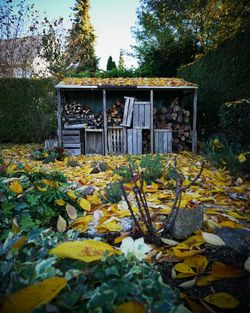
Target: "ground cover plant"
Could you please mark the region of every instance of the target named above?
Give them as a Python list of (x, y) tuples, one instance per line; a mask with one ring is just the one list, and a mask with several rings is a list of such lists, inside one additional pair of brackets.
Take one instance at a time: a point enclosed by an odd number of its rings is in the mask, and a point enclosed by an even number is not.
[[(126, 156), (82, 156), (71, 158), (66, 156), (61, 160), (46, 163), (31, 156), (35, 145), (1, 145), (0, 150), (0, 204), (1, 210), (0, 277), (1, 281), (0, 294), (1, 312), (134, 312), (209, 312), (248, 312), (249, 284), (249, 208), (250, 184), (242, 177), (233, 177), (224, 169), (216, 169), (207, 161), (203, 166), (203, 158), (186, 152), (176, 155), (172, 154), (157, 156), (135, 156), (130, 159)], [(165, 227), (178, 200), (178, 207), (190, 215), (197, 209), (202, 210), (202, 224), (180, 240)], [(153, 228), (158, 240), (151, 241), (149, 222)], [(143, 205), (147, 207), (147, 217), (143, 220)], [(99, 163), (105, 161), (105, 167)], [(151, 167), (152, 162), (158, 166)]]

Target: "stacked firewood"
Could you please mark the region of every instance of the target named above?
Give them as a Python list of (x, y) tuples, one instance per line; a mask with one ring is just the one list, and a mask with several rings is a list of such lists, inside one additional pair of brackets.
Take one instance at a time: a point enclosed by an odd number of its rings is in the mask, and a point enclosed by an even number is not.
[(178, 98), (176, 98), (171, 105), (166, 106), (162, 106), (160, 110), (154, 112), (154, 127), (161, 129), (172, 129), (173, 133), (173, 150), (176, 151), (188, 150), (191, 142), (191, 137), (190, 116), (190, 112), (182, 108), (182, 107), (178, 102)]
[(103, 114), (102, 112), (94, 113), (86, 106), (80, 105), (82, 104), (75, 102), (77, 101), (72, 101), (74, 102), (67, 103), (64, 108), (64, 110), (62, 114), (62, 121), (66, 124), (68, 125), (83, 124), (90, 128), (102, 128), (103, 126)]
[(116, 100), (116, 102), (108, 109), (107, 116), (107, 120), (108, 126), (120, 126), (120, 125), (122, 122), (123, 118), (124, 108), (125, 102), (122, 100)]
[(143, 130), (142, 133), (142, 152), (145, 153), (150, 153), (151, 151), (150, 130)]

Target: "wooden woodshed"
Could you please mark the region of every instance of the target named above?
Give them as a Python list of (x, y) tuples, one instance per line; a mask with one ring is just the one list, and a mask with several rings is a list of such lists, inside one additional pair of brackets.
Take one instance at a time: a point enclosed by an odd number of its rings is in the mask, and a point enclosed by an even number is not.
[[(197, 133), (196, 129), (197, 115), (197, 100), (198, 86), (177, 78), (66, 78), (56, 86), (57, 96), (58, 142), (73, 155), (84, 154), (121, 154), (164, 153), (171, 152), (174, 145), (176, 151), (186, 150), (189, 148), (194, 154), (197, 149)], [(192, 107), (189, 111), (184, 108), (183, 99), (187, 96), (192, 97)]]

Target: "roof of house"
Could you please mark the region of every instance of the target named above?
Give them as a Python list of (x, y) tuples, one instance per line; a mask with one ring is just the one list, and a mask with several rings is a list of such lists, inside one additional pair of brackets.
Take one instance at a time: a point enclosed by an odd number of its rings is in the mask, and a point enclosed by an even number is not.
[(55, 87), (60, 88), (67, 88), (78, 89), (82, 88), (89, 89), (97, 89), (95, 88), (103, 89), (107, 88), (108, 89), (130, 88), (137, 89), (155, 89), (159, 88), (160, 89), (194, 89), (198, 86), (192, 83), (191, 83), (179, 78), (66, 78)]

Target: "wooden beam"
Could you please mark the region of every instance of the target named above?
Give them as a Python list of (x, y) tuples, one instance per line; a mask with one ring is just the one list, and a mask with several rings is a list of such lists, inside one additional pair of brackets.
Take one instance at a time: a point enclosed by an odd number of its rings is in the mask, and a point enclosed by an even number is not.
[(198, 89), (195, 89), (194, 93), (193, 104), (193, 122), (192, 139), (192, 153), (196, 153), (197, 151), (197, 119), (197, 103)]
[(153, 91), (151, 88), (150, 93), (150, 101), (151, 107), (150, 105), (151, 110), (150, 115), (151, 122), (150, 129), (150, 139), (151, 153), (155, 152), (154, 151), (154, 135), (153, 114), (153, 106), (154, 98), (153, 100), (154, 93), (153, 95)]
[(61, 109), (62, 111), (61, 104), (61, 91), (59, 88), (57, 91), (57, 128), (58, 142), (59, 146), (62, 146), (62, 130), (61, 113)]
[(107, 111), (106, 94), (106, 89), (103, 89), (103, 109), (104, 125), (104, 154), (107, 155), (108, 153), (108, 146), (107, 129)]

